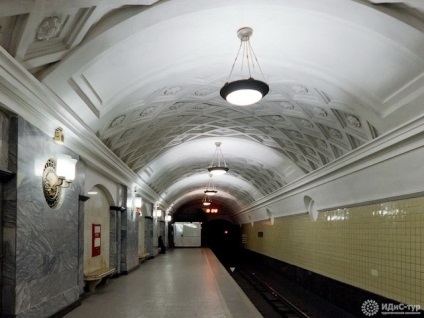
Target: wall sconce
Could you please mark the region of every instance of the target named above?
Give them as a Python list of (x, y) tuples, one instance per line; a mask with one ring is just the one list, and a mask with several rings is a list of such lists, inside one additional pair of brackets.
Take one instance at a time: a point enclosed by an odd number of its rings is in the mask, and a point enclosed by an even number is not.
[(142, 198), (140, 197), (135, 197), (135, 201), (134, 203), (136, 208), (141, 208), (142, 204)]
[(53, 138), (56, 143), (60, 144), (64, 144), (64, 136), (63, 131), (61, 127), (59, 127), (55, 129), (54, 138)]
[(156, 217), (159, 218), (162, 216), (162, 211), (160, 210), (156, 210)]
[(62, 188), (68, 188), (72, 182), (75, 178), (75, 167), (77, 160), (72, 158), (67, 155), (58, 155), (56, 160), (49, 158), (45, 164), (42, 176), (42, 185), (44, 194), (46, 201), (51, 208), (56, 208), (59, 206)]
[(170, 222), (172, 220), (172, 216), (170, 215), (166, 215), (165, 220), (165, 221)]

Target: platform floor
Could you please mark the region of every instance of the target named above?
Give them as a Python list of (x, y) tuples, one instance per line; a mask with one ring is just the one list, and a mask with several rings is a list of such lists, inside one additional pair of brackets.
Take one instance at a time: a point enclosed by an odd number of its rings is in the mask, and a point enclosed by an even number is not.
[(65, 316), (67, 318), (81, 318), (85, 317), (96, 318), (151, 317), (155, 318), (166, 317), (178, 318), (203, 317), (231, 317), (250, 318), (262, 316), (210, 250), (206, 248), (185, 248), (171, 250), (141, 264), (139, 268), (127, 275), (114, 279), (110, 279), (107, 285), (98, 287), (95, 292), (87, 294), (84, 298), (81, 305)]

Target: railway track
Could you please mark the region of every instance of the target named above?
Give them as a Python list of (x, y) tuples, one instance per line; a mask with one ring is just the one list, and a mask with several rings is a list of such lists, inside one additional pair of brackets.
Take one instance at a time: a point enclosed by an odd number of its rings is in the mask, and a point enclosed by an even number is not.
[(254, 272), (246, 268), (237, 268), (237, 273), (233, 272), (232, 275), (234, 276), (238, 275), (244, 279), (273, 309), (275, 313), (273, 314), (268, 312), (264, 314), (264, 317), (276, 317), (299, 318), (309, 318), (310, 316), (304, 311), (293, 304), (291, 302), (281, 295), (266, 282), (257, 276), (256, 276)]

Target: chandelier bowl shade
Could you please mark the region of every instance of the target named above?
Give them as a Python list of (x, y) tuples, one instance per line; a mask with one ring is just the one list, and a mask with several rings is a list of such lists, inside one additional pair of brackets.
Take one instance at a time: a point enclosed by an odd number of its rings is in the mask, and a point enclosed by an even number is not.
[(217, 190), (212, 190), (208, 189), (204, 191), (205, 194), (209, 196), (212, 196), (216, 194), (217, 192)]
[(222, 175), (226, 173), (229, 169), (228, 167), (216, 166), (211, 166), (213, 167), (209, 167), (208, 170), (212, 175)]
[(249, 78), (225, 83), (225, 85), (221, 88), (220, 93), (221, 97), (228, 101), (230, 103), (234, 105), (241, 106), (246, 106), (251, 105), (261, 100), (264, 96), (268, 94), (269, 90), (269, 86), (265, 82)]

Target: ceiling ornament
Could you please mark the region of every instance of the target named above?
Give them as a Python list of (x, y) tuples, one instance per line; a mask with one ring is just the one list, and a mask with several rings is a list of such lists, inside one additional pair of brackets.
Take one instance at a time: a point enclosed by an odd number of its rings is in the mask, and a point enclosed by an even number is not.
[(342, 135), (339, 130), (332, 128), (331, 127), (329, 131), (330, 135), (331, 136), (338, 139), (342, 139)]
[(306, 120), (301, 120), (301, 123), (304, 128), (312, 129), (313, 127), (313, 125), (310, 121)]
[(151, 107), (148, 107), (141, 112), (139, 116), (142, 117), (144, 117), (150, 114), (154, 111), (155, 107), (153, 106), (149, 106)]
[(206, 89), (202, 89), (194, 92), (194, 95), (204, 97), (202, 96), (206, 96), (214, 92), (216, 90), (212, 88), (204, 88)]
[(326, 142), (324, 140), (320, 139), (316, 139), (316, 141), (318, 145), (319, 146), (323, 148), (328, 148), (328, 146)]
[(348, 115), (346, 119), (347, 119), (348, 124), (357, 128), (360, 128), (361, 126), (361, 124), (358, 118), (352, 115)]
[(181, 87), (177, 86), (173, 87), (171, 87), (164, 90), (163, 93), (165, 95), (174, 95), (180, 91), (181, 89)]
[(177, 102), (175, 103), (168, 108), (171, 110), (177, 110), (183, 107), (184, 105), (184, 103), (182, 102)]
[(51, 16), (53, 17), (47, 17), (43, 20), (38, 29), (36, 33), (36, 39), (40, 41), (46, 41), (56, 37), (60, 34), (62, 27), (62, 23), (63, 23), (62, 19), (56, 16)]
[(274, 115), (270, 117), (275, 121), (278, 121), (285, 122), (285, 118), (279, 115)]
[(324, 108), (319, 107), (315, 107), (314, 106), (313, 111), (316, 116), (323, 117), (327, 117), (328, 114), (327, 114), (326, 110), (322, 109)]
[(117, 117), (114, 119), (112, 121), (109, 127), (115, 127), (119, 125), (123, 122), (126, 117), (126, 115), (122, 115), (118, 117)]
[(301, 155), (297, 155), (297, 159), (298, 157), (299, 161), (304, 162), (306, 162), (306, 159)]
[[(237, 35), (240, 40), (240, 46), (236, 57), (231, 69), (228, 80), (221, 89), (220, 92), (221, 97), (230, 103), (237, 106), (246, 106), (254, 104), (261, 100), (269, 91), (269, 87), (266, 82), (257, 80), (252, 77), (252, 71), (258, 69), (264, 80), (264, 76), (250, 42), (250, 38), (253, 33), (253, 29), (247, 27), (237, 30)], [(242, 48), (241, 59), (241, 71), (243, 71), (243, 67), (245, 64), (248, 71), (248, 78), (230, 82), (234, 68), (240, 54)]]
[(312, 148), (306, 147), (305, 150), (308, 155), (315, 156), (316, 154), (314, 150)]
[(282, 103), (281, 101), (281, 105), (283, 109), (287, 109), (290, 110), (294, 109), (294, 105), (291, 104), (291, 103), (283, 101)]
[(292, 131), (290, 132), (293, 137), (296, 138), (301, 139), (303, 138), (301, 133), (300, 133), (297, 131)]
[(133, 134), (135, 130), (135, 128), (129, 128), (131, 129), (127, 129), (122, 135), (120, 139), (125, 139), (133, 135)]
[(206, 104), (196, 104), (194, 107), (194, 109), (198, 110), (202, 110), (208, 107), (207, 106)]
[(305, 86), (301, 85), (295, 85), (291, 87), (293, 88), (292, 89), (296, 94), (305, 95), (308, 93), (308, 90)]

